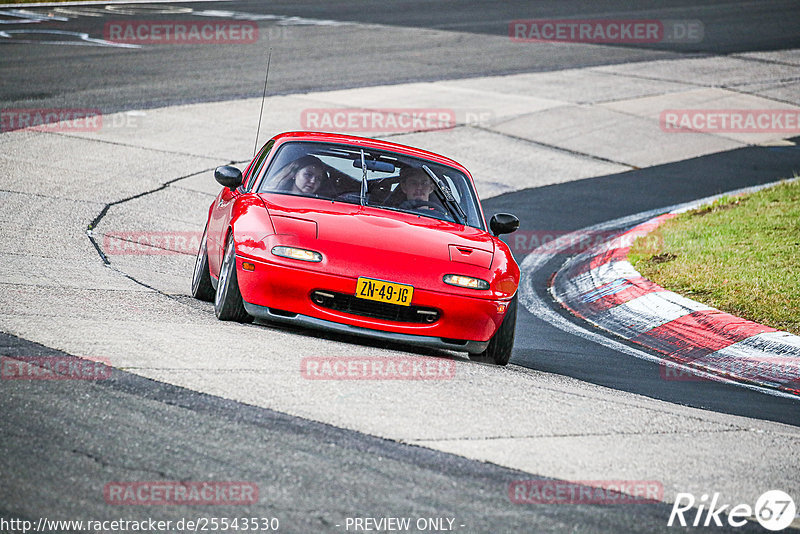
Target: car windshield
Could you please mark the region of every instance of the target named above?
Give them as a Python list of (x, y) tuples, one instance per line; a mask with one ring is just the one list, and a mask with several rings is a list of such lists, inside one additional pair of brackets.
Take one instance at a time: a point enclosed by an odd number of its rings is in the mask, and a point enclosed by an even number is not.
[(451, 167), (397, 153), (349, 145), (313, 142), (291, 142), (282, 144), (267, 170), (257, 191), (313, 197), (409, 213), (485, 229), (471, 181), (461, 172)]

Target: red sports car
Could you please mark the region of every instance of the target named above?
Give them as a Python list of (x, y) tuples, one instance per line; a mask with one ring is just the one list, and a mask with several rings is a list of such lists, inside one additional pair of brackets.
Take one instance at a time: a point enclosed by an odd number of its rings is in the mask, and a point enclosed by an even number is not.
[(192, 295), (213, 302), (216, 315), (221, 320), (249, 321), (258, 318), (436, 348), (469, 352), (471, 359), (505, 365), (512, 353), (520, 271), (507, 245), (495, 236), (517, 230), (520, 221), (510, 213), (493, 215), (488, 228), (470, 174), (463, 166), (443, 156), (390, 142), (328, 133), (294, 132), (278, 135), (265, 144), (243, 173), (233, 166), (217, 167), (214, 178), (224, 187), (211, 205), (192, 280)]

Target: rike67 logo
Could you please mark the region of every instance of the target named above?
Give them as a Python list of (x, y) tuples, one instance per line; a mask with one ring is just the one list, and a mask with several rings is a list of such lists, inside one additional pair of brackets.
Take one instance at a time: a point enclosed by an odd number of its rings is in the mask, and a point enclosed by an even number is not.
[(748, 504), (739, 504), (732, 507), (730, 504), (720, 505), (720, 493), (714, 493), (709, 503), (709, 495), (703, 494), (698, 501), (691, 493), (678, 493), (668, 520), (667, 526), (678, 525), (684, 527), (707, 527), (712, 526), (723, 527), (725, 522), (732, 527), (743, 527), (753, 516), (763, 528), (772, 531), (781, 531), (788, 527), (795, 520), (796, 506), (792, 498), (786, 493), (780, 490), (771, 490), (762, 494), (757, 500), (753, 508)]

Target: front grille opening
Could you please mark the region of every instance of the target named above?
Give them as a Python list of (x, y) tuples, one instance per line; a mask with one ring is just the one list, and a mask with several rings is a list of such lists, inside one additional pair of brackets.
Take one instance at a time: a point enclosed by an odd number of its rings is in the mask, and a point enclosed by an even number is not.
[(291, 318), (297, 316), (297, 313), (295, 313), (287, 311), (274, 308), (269, 308), (269, 312), (273, 315)]
[(315, 290), (310, 294), (312, 302), (321, 307), (355, 315), (399, 322), (422, 324), (432, 324), (439, 320), (441, 315), (438, 309), (415, 306), (405, 306), (380, 302), (357, 298), (353, 295), (321, 290)]

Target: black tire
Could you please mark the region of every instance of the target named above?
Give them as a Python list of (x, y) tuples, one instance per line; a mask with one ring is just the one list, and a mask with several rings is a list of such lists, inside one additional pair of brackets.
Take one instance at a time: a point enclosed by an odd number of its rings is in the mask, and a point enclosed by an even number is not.
[(193, 275), (191, 289), (192, 296), (199, 300), (210, 302), (214, 300), (215, 294), (215, 290), (211, 282), (208, 259), (207, 248), (207, 226), (206, 226), (197, 255)]
[(243, 301), (239, 288), (236, 268), (235, 249), (232, 235), (226, 243), (225, 253), (221, 268), (214, 301), (214, 308), (216, 317), (220, 320), (227, 321), (250, 322), (254, 319), (248, 314), (244, 308)]
[(510, 301), (508, 309), (502, 323), (490, 341), (488, 346), (482, 353), (470, 353), (470, 359), (474, 361), (493, 364), (503, 366), (507, 365), (513, 350), (517, 312), (517, 294)]

